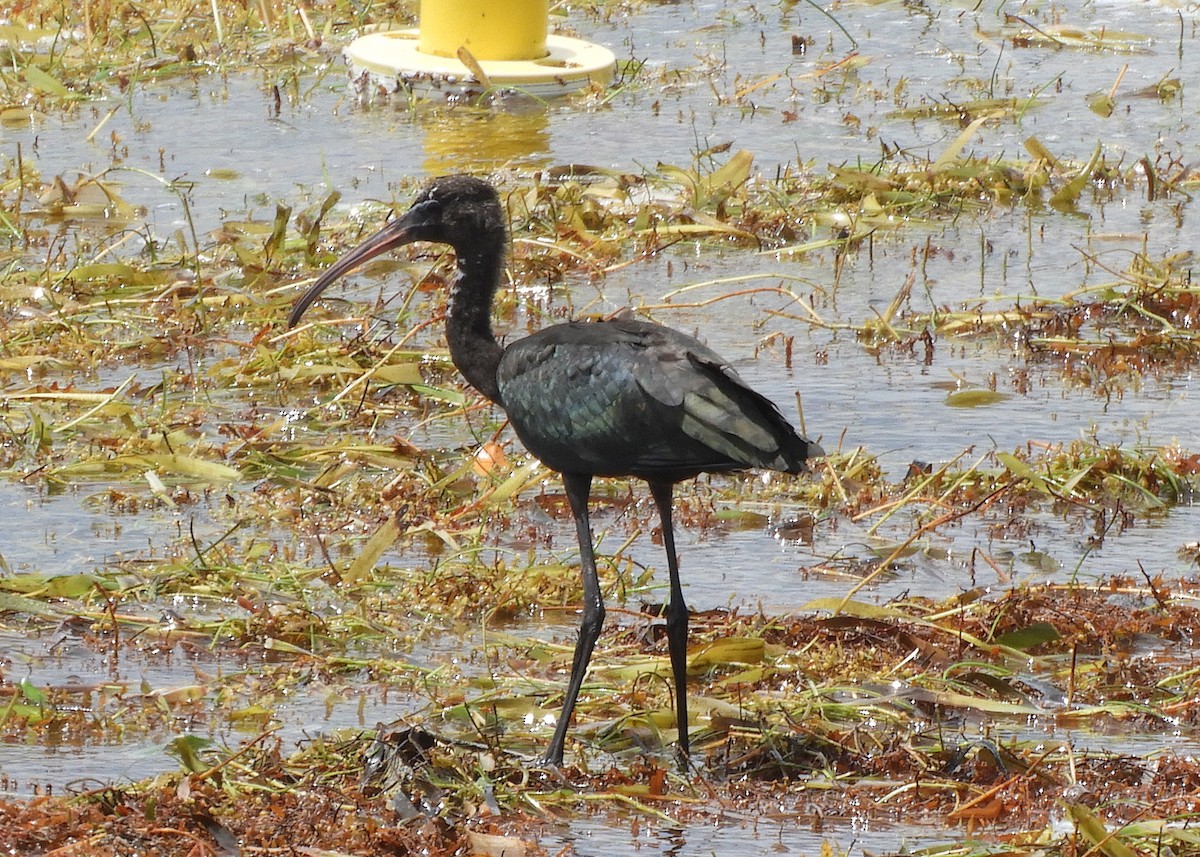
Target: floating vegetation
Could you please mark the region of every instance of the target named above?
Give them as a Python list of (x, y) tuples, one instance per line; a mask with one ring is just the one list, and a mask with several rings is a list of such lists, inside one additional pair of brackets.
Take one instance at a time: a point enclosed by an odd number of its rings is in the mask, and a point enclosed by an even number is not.
[[(167, 751), (180, 759), (180, 772), (135, 785), (110, 786), (26, 804), (1, 803), (9, 845), (19, 853), (85, 842), (94, 850), (167, 848), (173, 838), (266, 849), (288, 839), (290, 828), (266, 819), (297, 813), (296, 796), (303, 794), (308, 846), (382, 855), (419, 835), (424, 847), (451, 850), (482, 836), (521, 842), (524, 810), (557, 815), (583, 809), (677, 825), (701, 821), (717, 813), (756, 813), (767, 806), (789, 818), (834, 813), (851, 798), (872, 823), (916, 819), (977, 833), (1002, 818), (1010, 844), (1035, 841), (1046, 854), (1073, 853), (1077, 837), (1116, 836), (1131, 844), (1164, 836), (1190, 851), (1185, 825), (1193, 809), (1178, 783), (1200, 776), (1190, 757), (1156, 751), (1144, 757), (1096, 749), (1081, 753), (1041, 731), (1055, 727), (1094, 730), (1135, 722), (1144, 731), (1168, 733), (1193, 727), (1197, 680), (1186, 644), (1200, 629), (1197, 582), (1112, 580), (1099, 587), (1061, 586), (1018, 589), (996, 597), (972, 591), (942, 604), (911, 598), (881, 606), (852, 602), (827, 617), (755, 617), (726, 613), (697, 616), (701, 637), (689, 661), (705, 703), (696, 742), (704, 763), (696, 780), (681, 779), (661, 749), (671, 738), (652, 704), (670, 712), (665, 688), (652, 677), (667, 670), (662, 640), (647, 632), (662, 620), (643, 615), (622, 629), (605, 667), (592, 676), (584, 710), (593, 750), (572, 769), (569, 790), (552, 772), (530, 770), (527, 754), (539, 740), (523, 733), (542, 716), (541, 704), (521, 695), (549, 663), (523, 640), (492, 641), (526, 664), (526, 678), (480, 683), (466, 702), (434, 691), (426, 715), (381, 730), (330, 735), (288, 751), (269, 727), (237, 749), (206, 741), (172, 742)], [(293, 647), (276, 647), (280, 667), (225, 676), (215, 685), (135, 693), (115, 687), (55, 689), (20, 684), (4, 706), (3, 728), (45, 728), (55, 709), (78, 721), (71, 698), (97, 692), (121, 706), (129, 722), (181, 715), (215, 693), (230, 707), (236, 695), (266, 692), (259, 703), (229, 712), (249, 722), (270, 722), (270, 700), (286, 690), (285, 674), (326, 674), (342, 657)], [(1063, 791), (1070, 791), (1075, 828), (1053, 828)], [(431, 674), (425, 692), (446, 684)], [(628, 762), (613, 768), (610, 753)], [(570, 658), (565, 646), (552, 660)]]
[[(566, 770), (536, 768), (559, 708), (580, 591), (565, 496), (450, 366), (440, 328), (451, 261), (421, 246), (368, 266), (289, 333), (281, 324), (302, 283), (412, 197), (415, 165), (367, 187), (298, 184), (240, 200), (241, 165), (172, 173), (170, 150), (138, 162), (140, 92), (192, 91), (254, 74), (257, 113), (279, 118), (328, 86), (334, 114), (362, 110), (336, 56), (345, 34), (415, 18), (415, 4), (51, 4), (34, 0), (0, 20), (0, 130), (36, 134), (0, 155), (0, 469), (11, 519), (0, 546), (0, 740), (15, 750), (102, 757), (104, 781), (46, 782), (1, 770), (0, 849), (10, 854), (554, 853), (553, 832), (600, 814), (630, 830), (755, 822), (826, 827), (830, 857), (849, 817), (868, 829), (917, 824), (955, 844), (907, 851), (932, 855), (1200, 853), (1192, 828), (1200, 773), (1189, 750), (1197, 728), (1198, 543), (1169, 526), (1194, 514), (1200, 466), (1194, 434), (1167, 438), (1150, 419), (1115, 439), (1106, 424), (1000, 445), (982, 428), (949, 454), (893, 465), (839, 421), (818, 427), (830, 455), (803, 481), (730, 475), (680, 491), (679, 526), (695, 542), (776, 538), (787, 588), (837, 587), (797, 609), (699, 611), (688, 666), (695, 701), (696, 770), (679, 777), (660, 591), (636, 546), (655, 537), (652, 509), (623, 481), (596, 486), (602, 586), (614, 607), (582, 699)], [(637, 309), (658, 316), (739, 304), (739, 341), (800, 379), (853, 353), (867, 370), (938, 366), (929, 400), (954, 420), (1012, 420), (1037, 384), (1097, 408), (1174, 385), (1186, 395), (1200, 356), (1200, 308), (1186, 219), (1199, 181), (1187, 148), (1181, 61), (1194, 38), (1179, 15), (1178, 57), (1147, 71), (1151, 36), (1097, 25), (1066, 8), (928, 10), (921, 3), (879, 7), (862, 27), (852, 3), (819, 13), (788, 3), (723, 9), (707, 29), (622, 63), (619, 86), (573, 104), (589, 118), (642, 109), (688, 140), (681, 153), (619, 164), (521, 159), (511, 148), (466, 164), (495, 174), (512, 228), (509, 279), (497, 300), (498, 326), (515, 335), (563, 317), (612, 312), (627, 296), (603, 291), (633, 266), (664, 272)], [(496, 121), (499, 139), (532, 135), (550, 152), (545, 115), (499, 99), (477, 104), (376, 103), (372, 120), (442, 132)], [(1017, 240), (1056, 242), (1063, 223), (1090, 222), (1065, 289), (992, 276), (1011, 246), (992, 254), (991, 237), (1018, 219)], [(61, 563), (56, 532), (20, 555), (29, 517), (63, 499), (86, 514), (78, 541), (98, 545)], [(979, 288), (943, 298), (924, 268), (953, 260), (952, 231), (979, 231)], [(946, 85), (929, 86), (894, 58), (902, 27), (872, 39), (890, 14), (921, 20), (915, 55), (957, 69)], [(1098, 250), (1104, 206), (1140, 211), (1117, 264)], [(642, 51), (638, 4), (593, 2), (571, 8), (629, 29), (631, 50)], [(1114, 128), (1169, 109), (1160, 139), (1141, 152)], [(760, 148), (764, 116), (796, 137), (795, 153), (769, 162)], [(752, 71), (714, 47), (748, 31), (764, 62)], [(970, 344), (1009, 372), (975, 372), (941, 362)], [(1058, 115), (1104, 129), (1074, 149), (1051, 125)], [(237, 188), (220, 212), (193, 210), (204, 182)], [(77, 165), (41, 155), (72, 132), (89, 147)], [(875, 292), (852, 310), (843, 273), (857, 264)], [(806, 147), (824, 134), (869, 145), (816, 158)], [(1059, 69), (1092, 56), (1111, 65), (1084, 85)], [(714, 122), (681, 93), (698, 92), (745, 124)], [(147, 779), (115, 781), (132, 756), (152, 760)], [(1141, 568), (1146, 537), (1162, 544), (1163, 568)], [(943, 39), (950, 17), (976, 40), (966, 49)], [(952, 598), (893, 594), (929, 581)], [(161, 234), (153, 213), (167, 202), (171, 223)], [(136, 143), (113, 129), (131, 117)], [(1033, 60), (1039, 80), (1011, 71)]]
[[(1020, 343), (1031, 363), (1058, 365), (1067, 383), (1094, 388), (1106, 395), (1123, 395), (1122, 383), (1186, 372), (1200, 360), (1200, 289), (1191, 282), (1191, 252), (1156, 260), (1137, 253), (1124, 271), (1104, 270), (1115, 278), (1053, 298), (1035, 296), (1003, 299), (1014, 303), (1010, 308), (992, 309), (982, 302), (965, 309), (942, 308), (931, 312), (902, 312), (899, 307), (908, 299), (909, 285), (895, 298), (886, 316), (864, 323), (858, 333), (875, 347), (909, 345), (931, 335), (942, 338), (991, 336), (1009, 343)], [(1087, 256), (1084, 260), (1099, 267), (1099, 260)], [(929, 339), (926, 347), (934, 347), (934, 340)]]
[[(1146, 50), (1153, 42), (1148, 34), (1116, 30), (1106, 27), (1095, 29), (1085, 29), (1066, 24), (1052, 23), (1036, 23), (1029, 17), (1006, 14), (1006, 25), (1002, 33), (1015, 48), (1049, 47), (1063, 49), (1133, 53)], [(989, 36), (995, 37), (1000, 34), (993, 33)]]
[[(521, 812), (606, 811), (672, 825), (706, 819), (717, 805), (675, 774), (662, 749), (674, 741), (659, 607), (629, 611), (588, 680), (570, 789), (527, 765), (546, 740), (571, 647), (510, 630), (580, 596), (573, 562), (539, 555), (538, 520), (563, 516), (565, 503), (541, 469), (508, 444), (494, 416), (479, 410), (448, 364), (437, 328), (448, 261), (417, 250), (395, 264), (411, 276), (391, 305), (329, 302), (313, 323), (289, 335), (277, 328), (296, 277), (383, 214), (383, 207), (347, 215), (328, 194), (300, 206), (227, 222), (208, 247), (145, 248), (112, 262), (101, 248), (20, 272), (0, 285), (5, 337), (0, 363), (1, 472), (28, 486), (85, 491), (89, 503), (121, 517), (189, 508), (223, 525), (224, 535), (203, 542), (181, 530), (153, 553), (65, 576), (8, 568), (0, 578), (0, 618), (32, 637), (61, 626), (97, 662), (187, 658), (196, 679), (163, 685), (119, 679), (40, 685), (26, 680), (0, 685), (0, 730), (10, 741), (163, 742), (182, 772), (31, 805), (0, 803), (19, 848), (143, 849), (232, 839), (271, 849), (289, 830), (264, 819), (294, 814), (294, 795), (307, 790), (316, 846), (380, 854), (436, 827), (438, 848), (522, 843)], [(1191, 763), (1176, 757), (1089, 753), (1022, 735), (1017, 723), (1079, 728), (1108, 723), (1164, 734), (1190, 712), (1191, 584), (1114, 582), (1098, 588), (1028, 587), (995, 599), (973, 591), (950, 603), (861, 601), (854, 593), (935, 547), (934, 538), (970, 519), (1002, 533), (1039, 509), (1081, 522), (1098, 544), (1160, 510), (1192, 502), (1200, 476), (1195, 449), (1116, 446), (1081, 440), (923, 468), (892, 484), (865, 449), (834, 454), (810, 482), (754, 485), (755, 501), (806, 512), (809, 523), (781, 527), (782, 538), (812, 538), (815, 516), (868, 528), (865, 546), (797, 572), (847, 579), (845, 598), (808, 605), (816, 616), (699, 615), (689, 671), (703, 701), (694, 727), (704, 782), (727, 808), (836, 814), (848, 795), (869, 801), (879, 822), (918, 819), (975, 830), (1004, 816), (1012, 841), (1045, 836), (1055, 805), (1030, 785), (1050, 781), (1085, 795), (1115, 775), (1152, 783), (1141, 817), (1077, 800), (1070, 811), (1084, 837), (1117, 818), (1174, 831), (1185, 811), (1165, 785)], [(572, 167), (507, 189), (514, 281), (559, 283), (596, 276), (684, 241), (790, 256), (812, 221), (847, 224), (827, 246), (860, 253), (871, 230), (935, 216), (1000, 175), (952, 154), (935, 169), (836, 170), (825, 180), (755, 176), (749, 152), (729, 150), (634, 176)], [(1056, 362), (1068, 378), (1121, 379), (1193, 365), (1199, 309), (1183, 256), (1156, 261), (1141, 256), (1109, 282), (1057, 298), (1021, 298), (1008, 306), (912, 313), (904, 292), (873, 320), (850, 328), (875, 351), (964, 337), (1016, 339), (1033, 362)], [(317, 680), (330, 707), (403, 696), (407, 725), (316, 741), (293, 753), (272, 736), (290, 696)], [(749, 480), (720, 480), (680, 510), (681, 525), (714, 529), (771, 519), (747, 507)], [(616, 549), (601, 574), (621, 601), (653, 598), (649, 575)], [(1015, 565), (1056, 568), (1049, 553), (1008, 558), (976, 550), (970, 559), (1008, 576)], [(945, 404), (964, 409), (993, 407), (1009, 394), (986, 387), (954, 388)], [(1039, 159), (1030, 173), (1049, 183), (1096, 171)], [(600, 499), (638, 523), (641, 512), (620, 483)], [(499, 310), (508, 323), (540, 309), (506, 289)], [(210, 735), (258, 734), (238, 747), (182, 732), (180, 723), (205, 724)], [(450, 640), (459, 654), (455, 668), (417, 654)], [(36, 199), (48, 185), (25, 175), (8, 198)], [(791, 295), (807, 324), (832, 327), (809, 299)], [(427, 444), (412, 427), (435, 426), (462, 446)], [(260, 402), (281, 388), (305, 405), (284, 411)], [(1163, 652), (1151, 668), (1131, 653), (1135, 640)], [(795, 787), (802, 800), (778, 810), (778, 793)], [(29, 233), (50, 213), (29, 211), (20, 222)], [(1049, 848), (1068, 851), (1073, 840), (1054, 833)], [(310, 534), (310, 554), (296, 551), (296, 533)], [(187, 835), (167, 833), (188, 812)]]

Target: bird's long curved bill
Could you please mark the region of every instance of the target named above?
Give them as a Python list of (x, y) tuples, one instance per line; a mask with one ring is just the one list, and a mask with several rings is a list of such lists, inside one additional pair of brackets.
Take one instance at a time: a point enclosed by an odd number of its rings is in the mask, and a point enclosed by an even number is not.
[(415, 224), (412, 217), (407, 214), (390, 222), (360, 245), (336, 261), (299, 299), (294, 305), (288, 317), (287, 325), (289, 329), (296, 325), (305, 311), (330, 284), (351, 270), (376, 256), (396, 247), (416, 240), (413, 234)]

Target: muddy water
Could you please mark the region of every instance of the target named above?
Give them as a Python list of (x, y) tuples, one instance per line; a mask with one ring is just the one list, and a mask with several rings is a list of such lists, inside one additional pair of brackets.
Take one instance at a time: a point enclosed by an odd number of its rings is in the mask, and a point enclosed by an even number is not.
[[(1014, 46), (996, 4), (841, 4), (834, 23), (807, 4), (780, 3), (748, 10), (743, 3), (652, 3), (600, 20), (572, 20), (581, 33), (645, 64), (636, 80), (599, 108), (510, 102), (492, 111), (412, 110), (397, 102), (362, 102), (350, 88), (339, 66), (297, 70), (299, 85), (254, 74), (205, 77), (135, 90), (92, 145), (83, 139), (112, 105), (89, 105), (73, 116), (0, 129), (0, 152), (20, 151), (46, 176), (118, 168), (126, 199), (146, 208), (145, 227), (165, 240), (204, 241), (221, 222), (317, 201), (336, 185), (348, 206), (369, 199), (393, 200), (400, 179), (453, 170), (530, 172), (557, 164), (589, 163), (634, 173), (661, 163), (691, 166), (697, 153), (725, 142), (754, 152), (756, 169), (767, 178), (796, 165), (873, 165), (884, 150), (937, 157), (962, 130), (957, 120), (906, 117), (900, 107), (1042, 93), (1045, 104), (985, 124), (968, 145), (977, 155), (1023, 157), (1023, 140), (1033, 136), (1061, 158), (1084, 163), (1099, 141), (1112, 161), (1165, 157), (1194, 164), (1200, 148), (1191, 99), (1200, 82), (1195, 22), (1164, 4), (1093, 3), (1063, 12), (1063, 24), (1134, 35), (1121, 50)], [(1060, 366), (1028, 363), (1023, 347), (1003, 341), (941, 341), (931, 361), (903, 353), (872, 354), (852, 335), (765, 314), (794, 308), (762, 294), (697, 309), (657, 309), (656, 319), (699, 333), (794, 417), (796, 390), (801, 391), (806, 425), (830, 449), (864, 447), (897, 479), (911, 461), (944, 462), (969, 449), (964, 464), (987, 451), (1095, 437), (1106, 443), (1199, 446), (1194, 373), (1141, 379), (1112, 397), (1063, 381)], [(1181, 196), (1148, 203), (1137, 188), (1089, 193), (1077, 213), (1021, 206), (878, 232), (871, 246), (836, 272), (832, 255), (791, 256), (677, 247), (669, 256), (625, 268), (600, 283), (575, 283), (569, 299), (579, 309), (655, 304), (676, 288), (748, 274), (801, 291), (830, 323), (857, 324), (884, 310), (910, 276), (915, 283), (906, 309), (1010, 306), (1015, 295), (1055, 296), (1113, 278), (1086, 254), (1119, 271), (1136, 251), (1159, 255), (1196, 249), (1196, 214)], [(940, 534), (862, 598), (884, 599), (908, 590), (939, 597), (972, 587), (1129, 573), (1138, 560), (1150, 574), (1180, 575), (1192, 569), (1176, 552), (1200, 530), (1200, 513), (1186, 505), (1146, 518), (1095, 547), (1084, 521), (1045, 514), (1020, 536), (996, 537), (983, 521)], [(683, 530), (680, 545), (689, 602), (696, 609), (736, 605), (782, 612), (845, 591), (847, 580), (810, 571), (823, 560), (869, 558), (876, 546), (860, 526), (839, 519), (818, 524), (811, 546), (780, 542), (767, 530)], [(22, 527), (0, 541), (0, 554), (9, 568), (70, 575), (190, 539), (182, 519), (169, 513), (117, 516), (92, 497), (102, 486), (77, 487), (52, 496), (15, 482), (0, 484), (0, 513)], [(3, 748), (0, 770), (24, 782), (135, 778), (175, 766), (155, 745), (99, 749), (83, 746)], [(5, 640), (12, 669), (46, 685), (105, 672), (109, 665), (62, 640)], [(290, 703), (289, 735), (307, 726), (368, 725), (395, 713), (395, 704), (326, 704), (315, 696)], [(639, 844), (651, 852), (708, 853), (725, 841), (811, 850), (817, 840), (760, 828)], [(124, 664), (117, 678), (172, 686), (194, 675), (194, 664), (169, 659), (159, 664)], [(951, 408), (945, 396), (955, 384), (994, 386), (1008, 397), (985, 408)], [(1113, 115), (1104, 119), (1087, 108), (1087, 96), (1109, 90), (1126, 64)], [(1164, 101), (1138, 93), (1170, 73), (1184, 81), (1184, 99)], [(622, 543), (629, 518), (601, 514), (596, 523), (605, 546)], [(660, 550), (645, 535), (630, 548), (630, 560), (661, 568)], [(604, 834), (572, 832), (577, 853), (606, 853)], [(772, 332), (796, 337), (793, 365), (765, 341)], [(193, 524), (201, 540), (222, 530), (200, 510)], [(177, 192), (137, 171), (188, 183), (185, 209)], [(278, 81), (292, 97), (275, 115), (269, 87)], [(908, 834), (892, 829), (874, 848), (897, 847)], [(971, 560), (975, 549), (986, 550), (1005, 574)], [(570, 544), (570, 527), (546, 520), (560, 544)], [(910, 524), (899, 520), (884, 536), (903, 539)], [(850, 823), (836, 838), (868, 841)], [(784, 519), (803, 510), (767, 507), (766, 514)], [(714, 284), (690, 295), (717, 295), (725, 287)], [(793, 54), (793, 36), (809, 46)]]

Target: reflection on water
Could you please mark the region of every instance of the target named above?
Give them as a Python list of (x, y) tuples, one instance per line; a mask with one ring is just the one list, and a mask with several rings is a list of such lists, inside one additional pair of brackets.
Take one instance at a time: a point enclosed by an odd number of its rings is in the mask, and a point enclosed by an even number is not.
[(615, 854), (662, 855), (666, 857), (709, 857), (728, 854), (781, 854), (818, 855), (824, 853), (822, 845), (832, 846), (832, 853), (881, 854), (906, 853), (944, 841), (945, 837), (932, 836), (928, 827), (904, 824), (868, 824), (849, 818), (820, 818), (807, 813), (773, 811), (751, 819), (740, 813), (731, 813), (721, 821), (678, 828), (667, 828), (654, 825), (638, 825), (632, 836), (629, 824), (573, 824), (567, 834), (542, 838), (538, 843), (553, 854), (560, 845), (579, 857), (610, 857)]
[(426, 158), (423, 163), (424, 172), (432, 176), (461, 171), (463, 163), (473, 163), (480, 172), (490, 172), (503, 167), (520, 166), (523, 170), (550, 164), (549, 114), (542, 105), (533, 102), (491, 109), (460, 108), (445, 110), (432, 110), (421, 123)]

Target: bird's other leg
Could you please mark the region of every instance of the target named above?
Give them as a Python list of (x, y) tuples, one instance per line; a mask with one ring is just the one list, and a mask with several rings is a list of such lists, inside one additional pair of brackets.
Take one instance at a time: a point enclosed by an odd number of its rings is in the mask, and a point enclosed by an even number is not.
[(688, 732), (688, 713), (686, 687), (687, 681), (687, 658), (688, 612), (682, 592), (673, 533), (673, 484), (669, 482), (650, 482), (650, 489), (659, 511), (662, 528), (662, 537), (667, 556), (670, 580), (669, 601), (666, 616), (667, 639), (674, 680), (679, 749), (681, 766), (686, 769), (690, 751)]
[(588, 510), (588, 502), (592, 477), (587, 474), (573, 474), (563, 473), (564, 486), (576, 525), (580, 552), (583, 589), (583, 613), (569, 681), (556, 731), (544, 757), (545, 764), (562, 765), (565, 738), (590, 659), (603, 625), (605, 613), (594, 556)]

